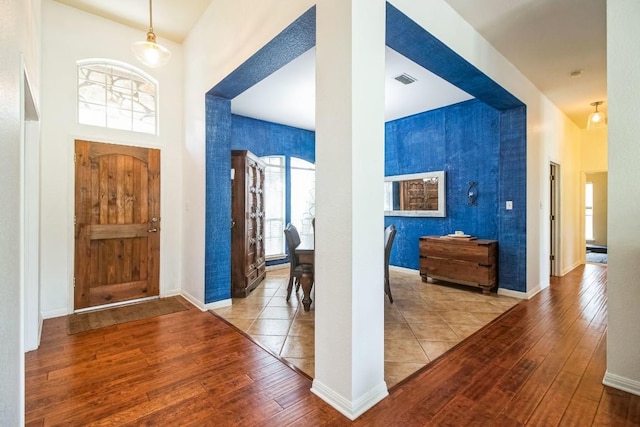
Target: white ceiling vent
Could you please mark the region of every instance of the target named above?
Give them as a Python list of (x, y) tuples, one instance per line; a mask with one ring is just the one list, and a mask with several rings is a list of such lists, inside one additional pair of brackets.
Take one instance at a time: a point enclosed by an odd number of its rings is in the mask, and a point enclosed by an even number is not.
[(407, 85), (415, 82), (417, 79), (405, 73), (402, 74), (395, 77), (394, 78), (405, 85)]

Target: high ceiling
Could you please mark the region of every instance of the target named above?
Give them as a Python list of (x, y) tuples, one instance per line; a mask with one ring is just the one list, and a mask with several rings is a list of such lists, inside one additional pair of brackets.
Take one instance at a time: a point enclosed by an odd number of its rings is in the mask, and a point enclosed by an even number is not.
[[(585, 128), (588, 114), (594, 110), (590, 103), (601, 100), (605, 102), (599, 109), (606, 111), (606, 0), (446, 0), (449, 4), (578, 126)], [(273, 97), (262, 100), (258, 97), (278, 92), (280, 100), (285, 98), (275, 84), (292, 83), (292, 78), (305, 85), (302, 76), (307, 74), (307, 102), (310, 106), (305, 117), (301, 117), (303, 99), (300, 92), (291, 100), (296, 102), (289, 107), (284, 103), (278, 108), (285, 117), (301, 116), (295, 124), (282, 120), (270, 118), (268, 120), (310, 128), (309, 121), (313, 115), (313, 66), (312, 54), (291, 64), (292, 70), (282, 69), (259, 84), (237, 97), (231, 104), (235, 112), (260, 118), (259, 114), (274, 114)], [(153, 0), (153, 26), (157, 36), (181, 43), (213, 0)], [(144, 0), (56, 0), (60, 2), (144, 31), (149, 25), (148, 2)], [(397, 118), (407, 113), (394, 108), (390, 96), (399, 99), (403, 92), (401, 85), (391, 79), (396, 75), (394, 70), (410, 69), (414, 64), (405, 59), (395, 57), (392, 50), (387, 56), (387, 118)], [(454, 88), (441, 87), (442, 105), (456, 101), (456, 96), (465, 97)], [(403, 101), (399, 105), (410, 105), (417, 109), (424, 108), (413, 101)], [(390, 95), (390, 83), (397, 85), (397, 95)], [(242, 103), (260, 111), (246, 110)], [(401, 71), (417, 78), (411, 71)], [(573, 72), (579, 72), (579, 77), (571, 77)], [(413, 69), (415, 73), (429, 73)], [(413, 92), (418, 86), (410, 85)], [(427, 109), (435, 108), (432, 102)], [(439, 81), (428, 76), (427, 80)], [(260, 105), (270, 106), (263, 109)], [(417, 83), (425, 80), (419, 78)]]

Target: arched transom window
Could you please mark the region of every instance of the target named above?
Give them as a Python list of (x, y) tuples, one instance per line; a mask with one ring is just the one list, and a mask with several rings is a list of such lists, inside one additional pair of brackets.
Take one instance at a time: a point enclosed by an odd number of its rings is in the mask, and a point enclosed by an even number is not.
[(77, 66), (78, 74), (78, 123), (83, 124), (153, 134), (157, 134), (157, 96), (158, 86), (156, 81), (140, 70), (127, 64), (103, 59), (99, 60), (92, 59), (78, 62)]

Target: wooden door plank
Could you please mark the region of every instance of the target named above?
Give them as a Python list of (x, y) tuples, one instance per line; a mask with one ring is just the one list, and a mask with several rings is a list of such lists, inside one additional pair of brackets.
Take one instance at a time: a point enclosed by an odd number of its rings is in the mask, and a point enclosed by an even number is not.
[(74, 256), (76, 261), (74, 264), (74, 306), (77, 308), (83, 308), (88, 306), (89, 302), (89, 286), (91, 273), (90, 266), (84, 261), (90, 252), (91, 248), (87, 233), (87, 226), (90, 222), (91, 209), (90, 204), (90, 190), (87, 186), (91, 179), (91, 167), (89, 155), (89, 144), (82, 141), (76, 141), (75, 148), (75, 212), (74, 216), (75, 230), (75, 247)]
[(116, 155), (116, 207), (116, 224), (125, 224), (126, 213), (126, 209), (125, 207), (126, 203), (125, 199), (126, 197), (126, 193), (124, 188), (125, 184), (125, 156), (120, 155)]
[(147, 238), (149, 234), (148, 231), (148, 225), (146, 224), (118, 224), (112, 225), (108, 224), (88, 226), (88, 231), (89, 239), (94, 240), (103, 240), (121, 238), (129, 238), (142, 237)]
[(112, 155), (105, 158), (108, 166), (107, 172), (108, 190), (108, 219), (107, 224), (117, 224), (117, 198), (118, 194), (117, 189), (118, 184), (117, 181), (117, 157)]
[(109, 191), (108, 180), (108, 157), (99, 157), (95, 162), (98, 166), (98, 184), (100, 188), (99, 191), (99, 204), (100, 208), (99, 221), (94, 224), (108, 224)]
[(124, 165), (123, 166), (123, 178), (122, 189), (123, 193), (122, 198), (123, 220), (123, 224), (130, 224), (134, 223), (133, 218), (134, 197), (133, 188), (133, 164), (138, 162), (137, 160), (127, 156), (123, 156)]
[(129, 300), (133, 298), (139, 298), (148, 295), (146, 281), (138, 281), (136, 282), (120, 283), (103, 285), (91, 288), (90, 295), (91, 305), (100, 305), (107, 304)]
[(161, 228), (160, 219), (160, 150), (149, 150), (148, 155), (149, 160), (148, 165), (148, 187), (149, 193), (148, 197), (149, 203), (150, 229), (154, 229), (158, 231), (149, 233), (147, 241), (147, 271), (148, 291), (150, 295), (157, 295), (159, 291), (160, 247), (160, 232)]

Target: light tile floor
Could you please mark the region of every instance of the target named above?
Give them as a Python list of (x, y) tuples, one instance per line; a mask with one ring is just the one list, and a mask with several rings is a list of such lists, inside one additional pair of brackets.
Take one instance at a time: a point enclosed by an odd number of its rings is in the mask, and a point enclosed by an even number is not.
[[(383, 291), (385, 316), (385, 382), (391, 387), (426, 365), (518, 303), (518, 299), (495, 294), (483, 295), (480, 289), (437, 282), (424, 283), (418, 273), (391, 267), (390, 272), (391, 289), (394, 300), (392, 305)], [(268, 271), (265, 280), (246, 298), (234, 298), (232, 306), (212, 311), (252, 337), (256, 341), (312, 377), (314, 376), (314, 302), (310, 311), (305, 312), (301, 303), (302, 289), (286, 303), (286, 293), (289, 271), (288, 267)]]

